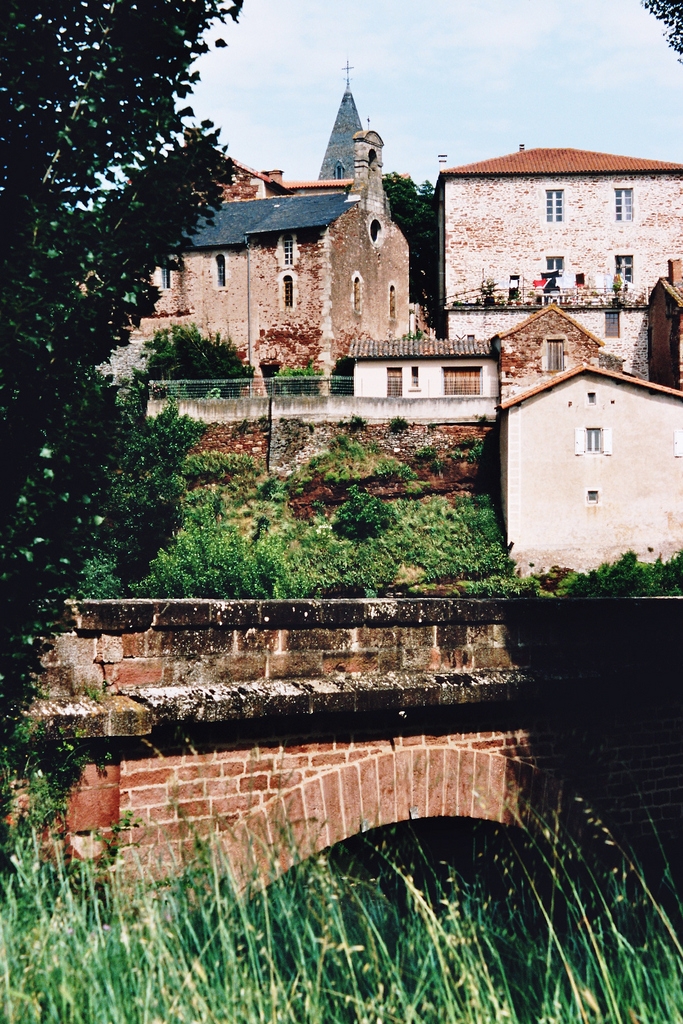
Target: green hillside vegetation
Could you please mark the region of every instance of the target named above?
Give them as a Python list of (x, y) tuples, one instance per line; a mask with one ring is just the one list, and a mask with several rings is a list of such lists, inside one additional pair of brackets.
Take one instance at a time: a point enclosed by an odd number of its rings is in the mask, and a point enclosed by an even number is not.
[[(152, 561), (149, 574), (132, 588), (137, 597), (265, 597), (288, 598), (346, 594), (371, 596), (387, 593), (430, 593), (445, 583), (454, 594), (513, 594), (533, 592), (534, 584), (519, 580), (504, 548), (500, 529), (490, 497), (462, 495), (452, 501), (440, 496), (383, 501), (363, 489), (371, 480), (406, 479), (409, 487), (415, 472), (399, 460), (380, 458), (353, 441), (312, 460), (285, 482), (259, 472), (248, 456), (191, 456), (186, 463), (187, 482), (202, 480), (204, 485), (188, 492), (182, 502), (182, 526), (171, 544)], [(315, 501), (311, 518), (296, 518), (289, 501), (316, 477), (349, 484), (345, 500), (334, 511)], [(208, 483), (210, 466), (215, 471), (214, 482)]]
[[(376, 446), (340, 432), (328, 451), (311, 459), (285, 480), (271, 475), (249, 456), (213, 453), (189, 454), (205, 427), (180, 415), (172, 404), (153, 421), (135, 415), (135, 400), (126, 399), (127, 419), (119, 451), (119, 466), (101, 503), (104, 507), (100, 542), (83, 575), (81, 593), (84, 597), (218, 597), (284, 598), (343, 595), (428, 594), (510, 595), (535, 593), (535, 583), (518, 579), (506, 551), (493, 503), (488, 495), (430, 494), (424, 471), (438, 472), (444, 463), (431, 448), (418, 452), (412, 463), (381, 454)], [(453, 451), (452, 458), (466, 462), (479, 454), (475, 440)], [(399, 495), (391, 501), (370, 492), (373, 488)]]

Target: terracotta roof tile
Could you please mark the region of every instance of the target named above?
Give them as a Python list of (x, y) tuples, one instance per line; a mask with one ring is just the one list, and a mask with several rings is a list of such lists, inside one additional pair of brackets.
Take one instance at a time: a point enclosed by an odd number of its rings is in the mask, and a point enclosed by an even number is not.
[(520, 151), (500, 157), (442, 170), (440, 175), (454, 177), (459, 176), (552, 175), (628, 173), (661, 173), (675, 171), (683, 173), (683, 164), (652, 160), (565, 148), (539, 148)]
[(557, 304), (551, 303), (532, 314), (524, 320), (505, 331), (499, 333), (495, 336), (501, 339), (505, 339), (521, 330), (525, 329), (532, 322), (548, 317), (552, 318), (556, 316), (563, 318), (589, 338), (595, 342), (602, 348), (606, 343), (598, 337), (571, 316)]
[(562, 373), (556, 374), (553, 378), (529, 389), (501, 403), (500, 408), (504, 410), (519, 404), (538, 394), (545, 392), (566, 381), (582, 374), (588, 374), (610, 379), (619, 383), (632, 385), (647, 390), (652, 393), (665, 394), (683, 400), (683, 392), (634, 377), (582, 364)]
[(381, 340), (358, 339), (352, 342), (349, 351), (349, 357), (368, 359), (421, 358), (468, 357), (485, 357), (493, 355), (490, 342), (464, 338), (460, 339), (400, 338), (399, 339)]
[(298, 181), (283, 181), (282, 183), (285, 187), (290, 189), (301, 188), (334, 188), (344, 188), (353, 184), (354, 178), (346, 178), (344, 179), (322, 179)]

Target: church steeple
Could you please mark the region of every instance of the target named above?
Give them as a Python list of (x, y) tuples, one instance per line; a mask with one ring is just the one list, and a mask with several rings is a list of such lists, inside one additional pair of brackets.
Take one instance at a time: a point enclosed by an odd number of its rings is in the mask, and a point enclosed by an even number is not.
[(363, 129), (350, 88), (347, 71), (347, 84), (340, 105), (321, 168), (319, 176), (319, 180), (354, 178), (354, 148), (353, 135)]

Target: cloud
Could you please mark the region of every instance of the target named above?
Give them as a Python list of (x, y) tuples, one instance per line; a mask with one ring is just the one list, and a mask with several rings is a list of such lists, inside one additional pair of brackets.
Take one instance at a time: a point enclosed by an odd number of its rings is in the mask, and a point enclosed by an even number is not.
[(385, 168), (408, 171), (420, 180), (438, 173), (437, 154), (446, 151), (452, 164), (510, 152), (522, 141), (529, 146), (564, 145), (683, 161), (682, 117), (676, 99), (683, 87), (683, 69), (663, 38), (661, 25), (634, 0), (523, 0), (421, 0), (420, 5), (399, 0), (348, 0), (334, 4), (311, 0), (247, 0), (239, 23), (216, 27), (212, 38), (224, 37), (229, 48), (210, 51), (197, 63), (202, 79), (192, 102), (198, 117), (209, 117), (221, 126), (232, 155), (258, 168), (281, 166), (288, 177), (316, 177), (344, 86), (342, 67), (348, 57), (354, 67), (352, 87), (362, 119), (368, 116), (385, 141)]

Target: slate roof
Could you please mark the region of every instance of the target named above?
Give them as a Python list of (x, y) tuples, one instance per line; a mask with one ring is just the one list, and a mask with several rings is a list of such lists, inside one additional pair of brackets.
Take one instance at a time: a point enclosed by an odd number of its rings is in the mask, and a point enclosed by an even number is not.
[(306, 228), (327, 226), (353, 207), (355, 198), (350, 201), (346, 193), (281, 196), (274, 198), (225, 203), (215, 214), (213, 224), (204, 223), (195, 235), (192, 242), (192, 248), (211, 248), (244, 244), (245, 236), (270, 232), (292, 231)]
[(683, 400), (683, 392), (634, 377), (599, 368), (582, 364), (563, 373), (554, 375), (552, 379), (531, 388), (501, 403), (500, 408), (505, 410), (521, 403), (538, 394), (548, 391), (570, 379), (583, 374), (587, 374), (609, 379), (618, 383), (632, 385), (641, 389), (645, 389), (652, 394), (663, 394)]
[(349, 357), (364, 359), (436, 358), (453, 357), (486, 357), (494, 354), (489, 341), (480, 341), (464, 339), (432, 339), (428, 338), (416, 339), (401, 339), (377, 340), (360, 339), (352, 342), (349, 351)]
[(343, 170), (342, 177), (353, 177), (355, 165), (353, 135), (363, 129), (352, 93), (347, 86), (341, 101), (319, 174), (319, 179), (324, 180), (335, 179), (338, 161), (342, 164)]
[(550, 175), (634, 173), (650, 173), (683, 172), (683, 165), (681, 164), (565, 148), (539, 148), (520, 151), (501, 157), (442, 170), (441, 174), (446, 177), (487, 176)]

